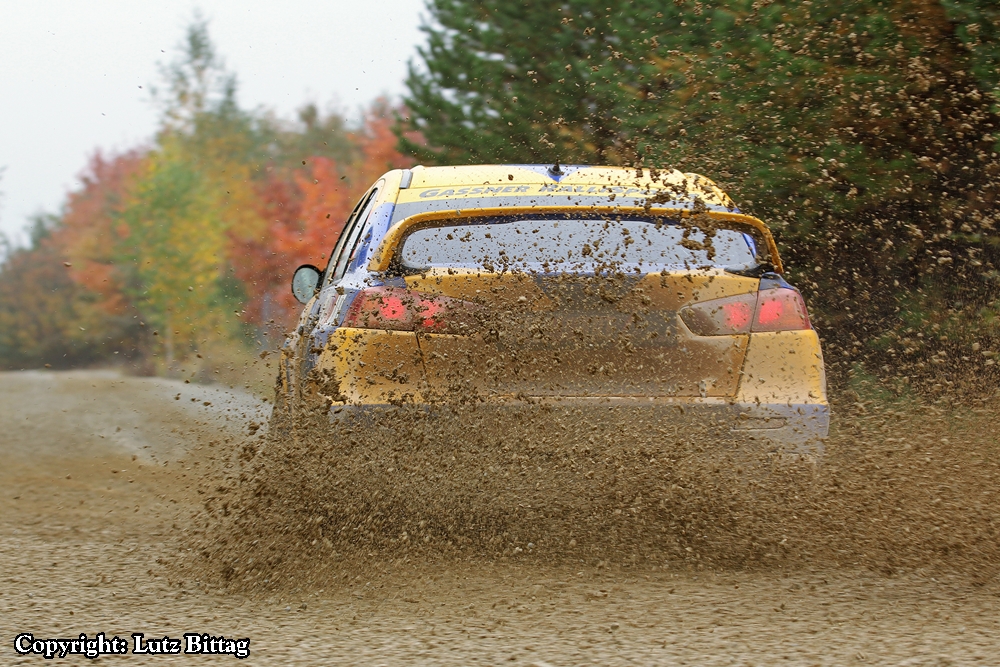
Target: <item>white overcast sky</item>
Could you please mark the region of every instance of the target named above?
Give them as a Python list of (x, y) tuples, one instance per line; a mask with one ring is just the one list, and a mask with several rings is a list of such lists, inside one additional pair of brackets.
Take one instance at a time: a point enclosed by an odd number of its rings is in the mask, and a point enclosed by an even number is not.
[(423, 0), (166, 0), (153, 3), (130, 0), (0, 0), (0, 177), (0, 230), (15, 240), (24, 240), (23, 230), (30, 215), (40, 211), (57, 212), (67, 192), (79, 186), (76, 178), (95, 149), (113, 152), (149, 142), (156, 128), (157, 112), (149, 102), (148, 85), (157, 83), (157, 64), (171, 61), (196, 10), (209, 20), (209, 32), (228, 69), (238, 75), (238, 99), (243, 108), (267, 107), (290, 119), (302, 104), (313, 101), (323, 108), (337, 108), (356, 118), (358, 110), (380, 95), (401, 96), (407, 63), (423, 38), (417, 27), (425, 13)]

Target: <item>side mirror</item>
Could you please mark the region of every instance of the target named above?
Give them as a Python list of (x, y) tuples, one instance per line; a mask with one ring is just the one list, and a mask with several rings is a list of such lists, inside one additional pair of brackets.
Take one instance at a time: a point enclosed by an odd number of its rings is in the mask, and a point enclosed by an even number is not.
[(295, 297), (300, 303), (305, 304), (313, 297), (319, 284), (322, 275), (319, 269), (312, 265), (302, 265), (296, 269), (292, 281), (292, 292)]

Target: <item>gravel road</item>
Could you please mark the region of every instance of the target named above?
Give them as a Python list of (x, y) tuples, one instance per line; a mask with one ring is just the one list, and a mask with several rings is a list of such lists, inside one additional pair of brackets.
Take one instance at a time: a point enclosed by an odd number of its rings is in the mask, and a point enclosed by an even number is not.
[[(629, 567), (534, 561), (477, 564), (437, 558), (389, 559), (380, 567), (333, 572), (337, 586), (305, 592), (276, 588), (252, 594), (221, 590), (216, 583), (180, 579), (177, 563), (198, 557), (190, 548), (191, 515), (200, 509), (206, 455), (239, 444), (250, 422), (261, 423), (269, 407), (248, 394), (160, 379), (126, 377), (107, 371), (0, 373), (0, 612), (0, 664), (45, 664), (44, 657), (16, 653), (14, 636), (29, 631), (36, 638), (76, 637), (79, 633), (180, 638), (188, 631), (251, 640), (249, 662), (274, 665), (395, 664), (626, 665), (994, 665), (1000, 663), (1000, 585), (992, 569), (909, 568), (887, 575), (865, 565), (786, 564), (747, 571), (648, 565)], [(102, 656), (99, 664), (218, 664), (234, 659), (227, 656)], [(69, 656), (61, 664), (91, 664), (86, 658)]]

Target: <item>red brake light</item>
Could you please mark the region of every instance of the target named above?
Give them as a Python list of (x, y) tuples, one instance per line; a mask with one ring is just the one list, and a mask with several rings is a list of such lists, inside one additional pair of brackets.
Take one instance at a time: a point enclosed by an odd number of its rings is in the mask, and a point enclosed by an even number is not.
[(475, 322), (472, 314), (478, 307), (473, 303), (449, 297), (422, 293), (395, 287), (377, 287), (362, 290), (356, 295), (344, 319), (343, 326), (357, 328), (443, 333), (470, 333)]
[(793, 289), (777, 288), (759, 292), (754, 323), (752, 327), (752, 332), (784, 331), (810, 329), (811, 327), (805, 303), (800, 293)]
[(725, 319), (724, 321), (726, 328), (736, 331), (740, 331), (745, 330), (751, 319), (753, 313), (751, 304), (743, 300), (724, 303), (722, 308)]
[(768, 332), (810, 329), (811, 327), (804, 301), (796, 290), (787, 288), (775, 288), (753, 293), (723, 298), (691, 305), (681, 310), (681, 317), (690, 330), (697, 335), (706, 336), (743, 334), (754, 332)]
[(410, 318), (406, 306), (401, 298), (392, 294), (383, 294), (380, 299), (371, 300), (377, 305), (377, 314), (379, 318), (387, 322), (405, 322)]
[(752, 319), (756, 306), (757, 294), (751, 293), (702, 302), (683, 308), (680, 312), (681, 317), (690, 330), (697, 335), (706, 336), (744, 334), (749, 333)]

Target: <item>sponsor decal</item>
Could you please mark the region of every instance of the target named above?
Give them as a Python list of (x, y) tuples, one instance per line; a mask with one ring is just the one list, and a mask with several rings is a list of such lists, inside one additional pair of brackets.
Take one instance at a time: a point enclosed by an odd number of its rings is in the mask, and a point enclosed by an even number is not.
[(524, 185), (509, 185), (505, 186), (489, 186), (454, 188), (432, 188), (421, 191), (419, 195), (421, 199), (472, 196), (496, 196), (504, 194), (519, 193), (529, 193), (532, 186)]
[(480, 196), (484, 197), (517, 194), (527, 195), (536, 194), (569, 194), (600, 196), (614, 195), (623, 197), (638, 196), (652, 196), (667, 191), (662, 189), (615, 186), (587, 185), (562, 185), (558, 183), (528, 185), (509, 185), (450, 188), (429, 188), (421, 190), (418, 195), (420, 199), (437, 199)]

